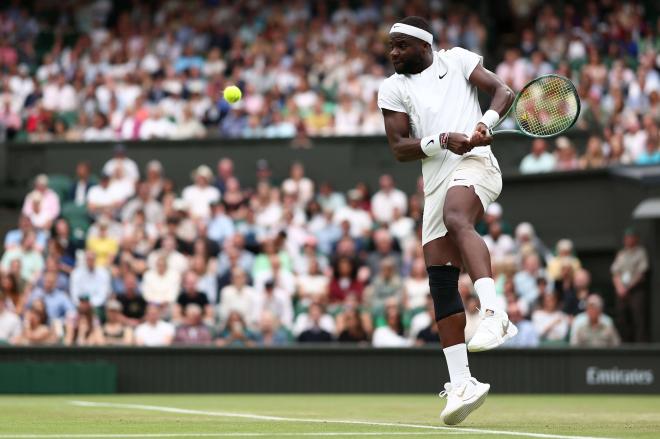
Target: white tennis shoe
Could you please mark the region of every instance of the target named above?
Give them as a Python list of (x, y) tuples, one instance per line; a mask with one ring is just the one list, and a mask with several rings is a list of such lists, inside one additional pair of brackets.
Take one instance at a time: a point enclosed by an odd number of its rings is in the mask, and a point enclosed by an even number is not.
[(472, 377), (455, 388), (449, 383), (445, 383), (445, 390), (441, 392), (439, 396), (443, 398), (447, 397), (447, 403), (444, 409), (441, 413), (441, 418), (444, 423), (448, 425), (455, 425), (461, 422), (471, 413), (483, 404), (488, 394), (491, 385), (486, 383), (481, 383)]
[(479, 352), (493, 349), (499, 346), (509, 339), (517, 335), (518, 331), (517, 327), (510, 321), (507, 314), (503, 311), (495, 311), (487, 310), (484, 314), (480, 323), (474, 335), (468, 344), (468, 351), (473, 352)]

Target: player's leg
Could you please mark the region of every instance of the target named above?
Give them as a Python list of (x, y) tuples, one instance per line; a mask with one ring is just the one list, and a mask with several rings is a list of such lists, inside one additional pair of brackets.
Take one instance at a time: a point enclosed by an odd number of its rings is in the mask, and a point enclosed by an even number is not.
[(443, 209), (443, 219), (449, 235), (459, 250), (464, 266), (474, 283), (475, 291), (479, 297), (484, 317), (468, 346), (470, 351), (481, 351), (494, 348), (517, 334), (517, 328), (509, 320), (504, 310), (498, 305), (494, 281), (492, 277), (490, 255), (486, 244), (473, 227), (483, 215), (485, 205), (497, 198), (501, 188), (501, 176), (489, 168), (493, 167), (486, 162), (478, 159), (466, 160), (452, 175), (452, 182), (447, 192)]
[(465, 328), (466, 320), (462, 300), (458, 291), (458, 277), (460, 272), (461, 260), (460, 252), (452, 240), (446, 235), (426, 243), (423, 248), (429, 276), (429, 283), (434, 305), (434, 319), (438, 328), (449, 372), (450, 382), (445, 388), (443, 395), (447, 396), (447, 403), (441, 414), (442, 421), (453, 426), (465, 419), (470, 413), (481, 405), (487, 396), (490, 385), (479, 382), (471, 376), (467, 355), (467, 347), (465, 343)]

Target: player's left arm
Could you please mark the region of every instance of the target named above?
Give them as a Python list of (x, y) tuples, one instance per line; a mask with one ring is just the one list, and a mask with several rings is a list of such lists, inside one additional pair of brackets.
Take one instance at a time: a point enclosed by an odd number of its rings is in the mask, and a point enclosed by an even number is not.
[[(481, 121), (476, 125), (470, 141), (473, 146), (480, 146), (489, 145), (492, 141), (492, 136), (489, 132), (489, 128), (502, 116), (508, 111), (514, 100), (515, 96), (514, 92), (497, 75), (478, 64), (471, 73), (469, 78), (469, 82), (492, 97), (490, 107), (484, 117), (493, 119), (498, 118), (489, 127), (485, 122)], [(497, 113), (496, 115), (491, 112)]]

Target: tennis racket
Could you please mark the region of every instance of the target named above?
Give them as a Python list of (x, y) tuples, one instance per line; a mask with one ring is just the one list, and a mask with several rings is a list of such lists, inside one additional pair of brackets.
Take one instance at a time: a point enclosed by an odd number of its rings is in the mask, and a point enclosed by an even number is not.
[(581, 106), (577, 91), (573, 83), (568, 79), (560, 75), (548, 74), (537, 78), (526, 84), (516, 97), (512, 105), (505, 116), (501, 118), (494, 128), (501, 124), (511, 111), (518, 129), (490, 129), (493, 135), (504, 133), (517, 133), (536, 138), (544, 138), (556, 136), (566, 131), (574, 125), (579, 115)]

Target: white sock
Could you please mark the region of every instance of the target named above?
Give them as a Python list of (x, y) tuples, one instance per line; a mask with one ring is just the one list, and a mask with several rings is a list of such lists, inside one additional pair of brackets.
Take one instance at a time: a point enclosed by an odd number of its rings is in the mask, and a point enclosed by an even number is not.
[(491, 278), (481, 278), (474, 282), (474, 288), (479, 298), (482, 311), (490, 310), (494, 312), (499, 310), (496, 297), (496, 293), (494, 280)]
[(461, 343), (443, 349), (447, 364), (450, 377), (450, 381), (453, 387), (460, 386), (463, 382), (471, 377), (467, 355), (467, 348), (465, 343)]

